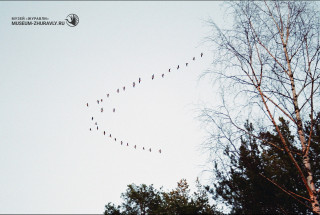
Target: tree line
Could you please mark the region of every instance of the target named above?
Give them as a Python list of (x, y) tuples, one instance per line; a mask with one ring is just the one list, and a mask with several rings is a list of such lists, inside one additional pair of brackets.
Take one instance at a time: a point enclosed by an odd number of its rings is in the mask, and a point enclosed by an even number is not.
[[(208, 23), (212, 28), (212, 35), (207, 36), (207, 40), (214, 50), (213, 53), (212, 68), (202, 76), (209, 76), (214, 80), (213, 84), (220, 87), (220, 102), (214, 107), (204, 107), (199, 117), (208, 130), (208, 139), (203, 146), (209, 153), (212, 166), (212, 184), (208, 186), (198, 185), (198, 192), (189, 196), (186, 180), (180, 181), (176, 190), (168, 192), (157, 190), (151, 185), (128, 185), (127, 191), (122, 194), (124, 202), (117, 206), (110, 203), (106, 206), (105, 214), (217, 214), (226, 212), (217, 210), (219, 204), (226, 205), (229, 209), (228, 213), (245, 214), (320, 214), (319, 200), (320, 196), (320, 89), (320, 29), (319, 2), (278, 1), (241, 1), (227, 3), (227, 12), (233, 16), (232, 28), (222, 28), (209, 19)], [(215, 203), (210, 203), (211, 197)]]

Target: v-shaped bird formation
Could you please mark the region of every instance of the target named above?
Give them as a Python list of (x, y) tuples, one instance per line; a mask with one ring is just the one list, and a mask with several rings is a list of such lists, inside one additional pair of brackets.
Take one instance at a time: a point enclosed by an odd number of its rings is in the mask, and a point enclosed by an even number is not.
[[(105, 136), (107, 134), (105, 133), (109, 133), (109, 139), (114, 142), (116, 143), (120, 143), (121, 146), (125, 146), (128, 147), (132, 146), (135, 150), (140, 150), (138, 149), (145, 151), (153, 152), (152, 148), (151, 147), (139, 146), (137, 144), (133, 145), (128, 142), (126, 142), (122, 140), (117, 142), (117, 137), (113, 137), (111, 133), (105, 131), (107, 130), (102, 130), (101, 134)], [(92, 116), (90, 121), (95, 123), (90, 128), (89, 126), (89, 131), (92, 132), (92, 127), (96, 128), (97, 132), (101, 132), (99, 130), (98, 123), (97, 121), (94, 122), (95, 116)], [(104, 100), (103, 98), (96, 100), (97, 104), (98, 105), (102, 105), (102, 104)], [(87, 108), (89, 108), (95, 104), (95, 102), (91, 103), (87, 102), (86, 104)], [(121, 86), (114, 91), (115, 93), (116, 91), (115, 95), (120, 93)], [(153, 73), (150, 79), (152, 81), (157, 77), (159, 77), (154, 74)], [(143, 83), (143, 80), (139, 76), (137, 84), (139, 84)], [(107, 99), (113, 94), (109, 92), (105, 94)], [(136, 83), (134, 80), (132, 83), (132, 87), (134, 88), (136, 87)], [(161, 76), (162, 80), (165, 76), (165, 73), (162, 73), (158, 75)], [(104, 107), (100, 107), (101, 114), (102, 113), (104, 113)], [(181, 68), (178, 64), (175, 70), (179, 70)], [(189, 63), (190, 62), (186, 62), (184, 67), (188, 67)], [(123, 86), (121, 91), (125, 91), (126, 87), (127, 86)], [(111, 112), (116, 113), (116, 108), (113, 108)], [(163, 150), (159, 149), (156, 151), (161, 154)], [(169, 73), (173, 71), (170, 67), (169, 67), (168, 72)], [(193, 57), (191, 61), (195, 61), (197, 57)], [(200, 58), (202, 58), (204, 53), (200, 53)]]

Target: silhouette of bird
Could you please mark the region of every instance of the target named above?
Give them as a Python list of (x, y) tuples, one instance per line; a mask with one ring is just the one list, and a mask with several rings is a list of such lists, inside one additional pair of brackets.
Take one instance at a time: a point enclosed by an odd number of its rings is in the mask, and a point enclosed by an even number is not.
[(133, 82), (133, 87), (135, 87), (135, 82)]
[(91, 132), (91, 127), (90, 130)]
[(89, 106), (87, 102), (87, 108)]
[(101, 112), (103, 112), (103, 108), (101, 108)]
[(106, 134), (105, 130), (104, 132), (104, 136)]
[(143, 149), (144, 150), (145, 150), (144, 146)]
[(154, 78), (154, 73), (152, 76), (152, 81)]
[(94, 119), (92, 116), (92, 121)]
[(164, 78), (164, 74), (162, 74), (162, 78)]
[(123, 141), (121, 141), (121, 145), (123, 145)]
[(169, 69), (168, 72), (171, 72), (171, 69)]
[(97, 100), (98, 105), (99, 104), (99, 100)]
[(103, 102), (103, 99), (101, 99), (101, 102)]
[(97, 129), (98, 131), (98, 127), (97, 125)]
[(115, 108), (113, 108), (113, 112), (115, 112)]
[(200, 56), (201, 56), (202, 58), (203, 54), (202, 52)]
[(112, 136), (110, 133), (109, 137), (111, 138)]
[(128, 146), (129, 146), (128, 142), (127, 145)]
[(116, 138), (113, 139), (116, 141)]
[(97, 122), (95, 122), (95, 125), (97, 125)]
[(188, 63), (186, 63), (186, 66), (188, 66)]
[(193, 57), (193, 60), (195, 60), (195, 57)]
[(179, 69), (179, 65), (178, 64), (177, 69)]
[(123, 86), (123, 91), (125, 91), (125, 86)]
[(151, 148), (149, 150), (151, 153)]
[(141, 78), (139, 76), (139, 83), (141, 83)]
[(109, 94), (107, 94), (107, 97), (109, 97)]
[[(77, 22), (77, 20), (75, 16), (73, 14), (72, 16), (68, 16), (65, 20), (70, 24), (73, 26), (76, 26)], [(69, 19), (70, 17), (70, 21)]]
[(134, 147), (136, 150), (136, 145)]
[(117, 89), (117, 93), (119, 93), (119, 89)]
[(161, 153), (161, 149), (160, 148), (159, 153)]

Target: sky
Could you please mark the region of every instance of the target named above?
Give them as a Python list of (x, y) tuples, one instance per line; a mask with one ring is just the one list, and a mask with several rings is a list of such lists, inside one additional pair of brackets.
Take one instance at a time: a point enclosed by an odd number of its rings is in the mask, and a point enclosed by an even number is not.
[[(206, 135), (197, 117), (202, 104), (208, 104), (217, 102), (217, 91), (208, 79), (199, 80), (199, 76), (212, 66), (211, 61), (210, 45), (205, 39), (210, 33), (210, 27), (206, 21), (210, 18), (222, 28), (226, 19), (220, 1), (150, 1), (118, 1), (45, 2), (15, 1), (13, 2), (0, 2), (0, 96), (1, 100), (0, 123), (0, 213), (102, 213), (107, 202), (121, 203), (120, 194), (125, 191), (128, 184), (153, 184), (157, 188), (163, 186), (165, 190), (175, 188), (178, 181), (185, 177), (193, 188), (197, 176), (204, 185), (207, 181), (204, 173), (206, 157), (201, 147)], [(76, 14), (79, 18), (79, 23), (76, 27), (62, 26), (50, 26), (12, 25), (12, 17), (47, 17), (51, 21), (64, 21), (69, 14)], [(130, 146), (120, 146), (121, 140)], [(103, 99), (103, 103), (97, 104), (97, 99)], [(132, 82), (136, 82), (136, 88), (132, 87)], [(96, 130), (95, 121), (100, 129)], [(119, 87), (121, 93), (115, 93)], [(137, 83), (140, 76), (141, 84)]]

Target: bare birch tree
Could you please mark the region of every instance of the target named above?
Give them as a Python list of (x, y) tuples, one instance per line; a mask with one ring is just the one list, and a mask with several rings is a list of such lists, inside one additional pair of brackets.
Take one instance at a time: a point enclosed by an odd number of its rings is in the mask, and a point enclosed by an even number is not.
[[(215, 109), (207, 108), (203, 110), (202, 119), (215, 126), (207, 145), (212, 152), (227, 146), (236, 157), (238, 152), (237, 140), (245, 133), (259, 140), (256, 134), (248, 132), (244, 127), (245, 118), (260, 123), (261, 129), (275, 129), (280, 137), (282, 145), (269, 142), (270, 147), (275, 147), (285, 152), (289, 157), (306, 189), (307, 196), (294, 195), (294, 191), (290, 191), (296, 198), (307, 199), (314, 213), (320, 214), (319, 198), (320, 178), (314, 178), (313, 171), (310, 160), (310, 151), (313, 146), (311, 141), (314, 129), (312, 127), (319, 116), (320, 108), (320, 69), (319, 65), (320, 57), (320, 21), (317, 9), (318, 3), (289, 1), (262, 1), (252, 2), (231, 2), (231, 10), (234, 17), (234, 23), (232, 29), (221, 29), (214, 22), (210, 21), (213, 28), (213, 35), (209, 37), (209, 41), (213, 42), (215, 47), (214, 54), (213, 69), (208, 72), (216, 81), (222, 89), (222, 105)], [(299, 152), (292, 152), (279, 127), (279, 117), (282, 117), (290, 122), (291, 129), (296, 131), (295, 143), (299, 148)], [(311, 130), (307, 133), (304, 128), (306, 122), (311, 122)], [(302, 162), (298, 162), (293, 154), (298, 154)], [(272, 178), (260, 174), (272, 183)]]

